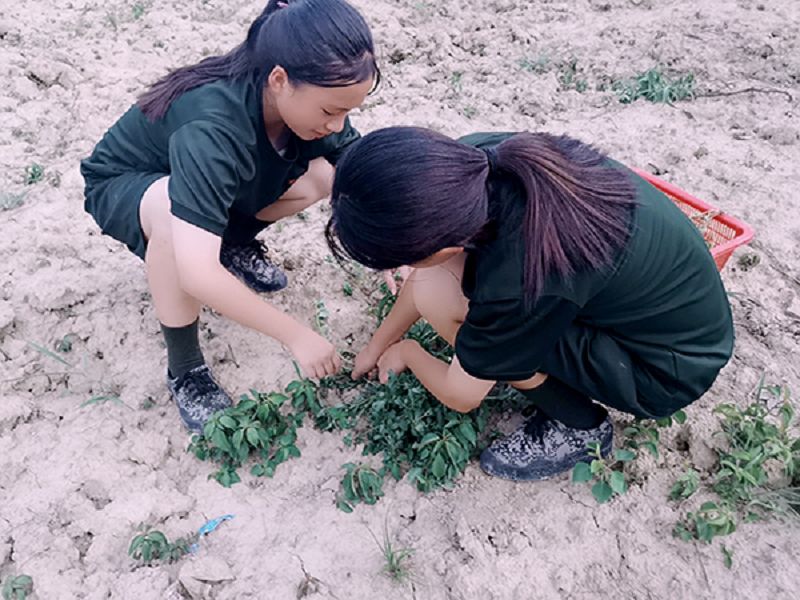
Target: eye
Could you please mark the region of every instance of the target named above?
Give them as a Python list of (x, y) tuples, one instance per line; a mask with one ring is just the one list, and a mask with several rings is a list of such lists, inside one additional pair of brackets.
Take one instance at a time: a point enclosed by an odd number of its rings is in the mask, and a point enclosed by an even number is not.
[(323, 113), (328, 116), (333, 116), (333, 113), (325, 109), (323, 109)]

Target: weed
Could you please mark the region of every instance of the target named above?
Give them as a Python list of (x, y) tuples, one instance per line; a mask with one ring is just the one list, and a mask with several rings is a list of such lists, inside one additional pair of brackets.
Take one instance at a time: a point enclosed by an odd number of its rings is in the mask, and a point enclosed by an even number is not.
[(132, 6), (132, 19), (137, 20), (143, 17), (146, 11), (146, 7), (141, 3), (137, 3)]
[(39, 163), (33, 163), (25, 168), (25, 175), (24, 180), (26, 185), (33, 185), (43, 180), (44, 174), (44, 169)]
[(336, 502), (338, 508), (347, 513), (352, 512), (354, 506), (360, 503), (374, 505), (383, 495), (382, 485), (384, 476), (383, 471), (377, 471), (366, 465), (362, 464), (346, 463), (343, 467), (346, 472), (341, 484), (341, 489)]
[(699, 486), (700, 480), (700, 475), (695, 469), (690, 469), (680, 476), (672, 487), (669, 494), (669, 499), (675, 501), (686, 500), (696, 492)]
[(610, 462), (602, 456), (600, 442), (592, 442), (587, 445), (590, 455), (593, 459), (590, 463), (580, 462), (572, 469), (572, 483), (578, 483), (594, 481), (591, 491), (596, 501), (601, 504), (606, 502), (616, 495), (622, 495), (627, 491), (628, 485), (622, 467), (625, 463), (635, 459), (636, 455), (633, 451), (625, 449), (618, 449), (614, 452), (613, 461)]
[(462, 86), (463, 72), (459, 71), (455, 71), (451, 74), (450, 81), (450, 86), (455, 93), (460, 93), (462, 90)]
[(323, 300), (322, 299), (318, 299), (315, 304), (314, 326), (320, 334), (327, 337), (329, 333), (328, 322), (330, 314)]
[(613, 84), (612, 88), (616, 93), (621, 103), (628, 104), (641, 98), (654, 103), (671, 103), (683, 100), (690, 100), (694, 98), (694, 75), (690, 73), (673, 79), (668, 78), (659, 70), (654, 68), (626, 80), (618, 81)]
[(160, 562), (169, 563), (174, 563), (190, 552), (191, 546), (198, 538), (197, 534), (180, 538), (171, 543), (164, 534), (158, 530), (146, 529), (133, 538), (128, 550), (128, 555), (134, 560), (145, 565), (149, 565)]
[(558, 77), (558, 81), (562, 91), (573, 90), (580, 92), (585, 92), (588, 88), (588, 82), (579, 76), (579, 72), (577, 59), (574, 58), (562, 63), (559, 68)]
[(549, 71), (550, 65), (550, 59), (545, 55), (541, 55), (533, 60), (526, 58), (520, 59), (518, 62), (518, 66), (525, 71), (537, 74), (543, 74)]
[(353, 295), (353, 289), (352, 285), (348, 282), (344, 282), (342, 286), (342, 291), (344, 295), (348, 297), (352, 297)]
[(478, 115), (478, 110), (476, 107), (469, 105), (471, 106), (466, 106), (462, 108), (462, 114), (468, 119), (472, 119)]
[(660, 441), (660, 433), (659, 429), (671, 426), (673, 423), (682, 424), (686, 422), (686, 415), (684, 411), (678, 410), (673, 415), (663, 418), (654, 420), (648, 419), (637, 419), (623, 430), (624, 440), (623, 445), (627, 448), (637, 451), (642, 448), (648, 450), (654, 458), (659, 458), (659, 452), (658, 445)]
[(25, 192), (21, 193), (4, 193), (0, 194), (0, 210), (5, 211), (17, 208), (23, 204), (26, 196)]
[(384, 530), (383, 539), (380, 541), (370, 529), (370, 533), (378, 546), (384, 558), (384, 562), (383, 572), (394, 581), (398, 583), (402, 583), (410, 577), (411, 571), (408, 561), (409, 561), (414, 552), (412, 548), (399, 548), (394, 545), (388, 530), (388, 518), (384, 525)]
[(723, 543), (721, 546), (721, 551), (723, 555), (723, 564), (727, 569), (731, 569), (733, 564), (733, 552), (727, 548)]
[(253, 454), (261, 460), (251, 468), (251, 473), (256, 476), (272, 477), (278, 465), (293, 457), (300, 457), (300, 451), (295, 444), (298, 421), (293, 415), (284, 415), (280, 408), (289, 398), (281, 393), (261, 394), (251, 389), (251, 396), (243, 396), (237, 405), (217, 413), (206, 423), (202, 435), (194, 435), (188, 450), (201, 460), (210, 460), (220, 465), (220, 470), (208, 476), (227, 488), (241, 480), (236, 470)]
[[(764, 385), (763, 377), (757, 388), (754, 401), (744, 408), (731, 404), (721, 404), (713, 411), (721, 417), (721, 431), (716, 433), (726, 439), (727, 448), (717, 451), (720, 468), (711, 481), (711, 491), (717, 495), (717, 500), (704, 503), (697, 512), (690, 513), (675, 526), (674, 534), (684, 540), (695, 539), (710, 542), (714, 537), (727, 535), (736, 530), (738, 520), (749, 522), (761, 520), (773, 515), (797, 518), (800, 514), (800, 438), (790, 435), (795, 416), (788, 388), (775, 385)], [(672, 489), (682, 487), (681, 478)], [(767, 406), (771, 403), (778, 403), (771, 411)]]
[(2, 589), (2, 596), (4, 600), (25, 600), (33, 590), (33, 579), (29, 576), (25, 574), (7, 578), (4, 583)]

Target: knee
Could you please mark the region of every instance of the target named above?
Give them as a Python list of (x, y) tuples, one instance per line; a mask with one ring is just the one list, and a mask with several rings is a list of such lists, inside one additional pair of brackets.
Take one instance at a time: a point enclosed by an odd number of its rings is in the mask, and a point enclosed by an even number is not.
[(309, 203), (314, 203), (330, 196), (334, 174), (334, 170), (331, 164), (326, 161), (323, 157), (310, 162), (308, 170), (303, 179), (304, 186), (303, 195), (308, 199)]
[(453, 321), (463, 321), (465, 310), (465, 301), (457, 281), (445, 270), (435, 267), (420, 269), (415, 269), (409, 279), (412, 296), (415, 307), (422, 317), (429, 321), (439, 320), (443, 317)]

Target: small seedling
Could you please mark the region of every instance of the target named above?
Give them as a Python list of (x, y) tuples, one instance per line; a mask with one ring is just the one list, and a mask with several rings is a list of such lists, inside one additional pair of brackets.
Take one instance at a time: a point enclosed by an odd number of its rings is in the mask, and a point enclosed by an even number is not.
[(620, 102), (626, 104), (632, 103), (641, 98), (654, 103), (671, 103), (683, 100), (690, 100), (694, 98), (694, 75), (690, 73), (673, 79), (667, 78), (659, 69), (651, 69), (627, 80), (615, 82), (611, 88), (617, 93)]
[(197, 534), (180, 538), (171, 543), (161, 531), (148, 529), (134, 537), (129, 547), (128, 554), (134, 560), (145, 565), (150, 565), (161, 562), (168, 563), (174, 563), (190, 552), (191, 546), (197, 539)]
[(692, 496), (698, 489), (700, 480), (699, 477), (699, 473), (693, 469), (690, 469), (680, 476), (672, 487), (669, 494), (669, 499), (675, 501), (685, 500)]
[(550, 60), (546, 55), (542, 55), (534, 59), (524, 58), (518, 61), (518, 64), (521, 69), (525, 71), (537, 74), (543, 74), (550, 70)]
[(362, 464), (346, 463), (343, 467), (346, 471), (341, 483), (341, 489), (336, 502), (338, 509), (351, 514), (355, 505), (361, 503), (373, 505), (383, 496), (383, 472), (375, 470), (367, 465)]
[(452, 72), (450, 79), (450, 85), (454, 92), (460, 93), (462, 89), (463, 72), (459, 71)]
[(573, 89), (581, 93), (588, 89), (588, 82), (584, 79), (578, 76), (578, 61), (574, 58), (561, 64), (558, 76), (558, 80), (562, 91), (572, 90)]
[(44, 169), (41, 165), (37, 163), (33, 163), (25, 168), (25, 185), (31, 185), (36, 184), (42, 180), (44, 176)]
[(660, 428), (664, 428), (669, 427), (674, 424), (682, 424), (686, 422), (687, 417), (684, 411), (679, 410), (670, 416), (654, 420), (650, 419), (637, 419), (631, 424), (623, 430), (624, 440), (623, 445), (627, 448), (637, 451), (642, 448), (648, 450), (656, 460), (659, 456)]
[(723, 564), (727, 569), (731, 569), (733, 565), (733, 552), (729, 549), (723, 544), (721, 546), (721, 551), (723, 555)]
[(17, 575), (19, 576), (9, 577), (6, 579), (2, 588), (2, 596), (4, 600), (26, 600), (28, 596), (33, 590), (33, 580), (29, 575)]
[(412, 548), (399, 548), (394, 545), (388, 530), (388, 520), (384, 525), (383, 541), (379, 540), (370, 529), (370, 533), (378, 546), (384, 558), (384, 562), (383, 572), (395, 582), (400, 583), (405, 581), (410, 577), (411, 569), (408, 563), (414, 552)]
[(705, 542), (710, 543), (714, 537), (725, 536), (734, 532), (736, 528), (736, 517), (728, 504), (710, 501), (703, 504), (696, 513), (689, 512), (683, 521), (676, 524), (673, 534), (686, 542), (694, 539)]
[(317, 331), (322, 335), (327, 336), (329, 332), (328, 327), (328, 321), (330, 314), (323, 300), (322, 299), (318, 299), (315, 304), (315, 309), (314, 324)]
[(629, 449), (616, 449), (611, 462), (602, 456), (600, 442), (590, 442), (587, 447), (592, 458), (591, 463), (579, 462), (572, 470), (572, 483), (580, 483), (594, 481), (591, 491), (594, 498), (600, 504), (607, 502), (615, 495), (622, 495), (627, 491), (628, 485), (624, 473), (621, 468), (625, 462), (633, 461), (637, 455)]
[(137, 3), (132, 6), (132, 16), (134, 20), (137, 20), (144, 16), (146, 8), (142, 3)]
[(465, 106), (462, 110), (462, 114), (468, 119), (473, 119), (478, 114), (478, 110), (476, 107), (469, 105), (471, 106)]
[(352, 297), (353, 295), (353, 290), (352, 285), (348, 282), (344, 282), (342, 286), (342, 291), (346, 297)]

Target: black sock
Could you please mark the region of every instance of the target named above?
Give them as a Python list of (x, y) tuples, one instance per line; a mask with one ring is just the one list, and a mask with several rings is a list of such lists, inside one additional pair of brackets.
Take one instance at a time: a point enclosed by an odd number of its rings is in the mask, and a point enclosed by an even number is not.
[(163, 333), (167, 348), (169, 375), (174, 378), (180, 377), (192, 369), (205, 364), (204, 358), (199, 343), (198, 328), (199, 318), (190, 324), (182, 327), (170, 327), (160, 324)]
[(580, 429), (591, 429), (600, 425), (609, 413), (602, 406), (592, 401), (589, 397), (574, 389), (559, 380), (549, 376), (545, 383), (536, 388), (529, 390), (520, 390), (524, 396), (533, 402), (539, 410), (550, 418), (558, 421), (569, 427)]

